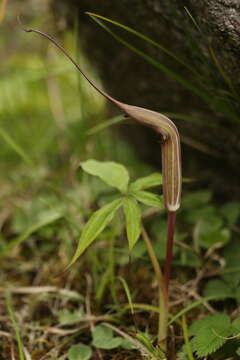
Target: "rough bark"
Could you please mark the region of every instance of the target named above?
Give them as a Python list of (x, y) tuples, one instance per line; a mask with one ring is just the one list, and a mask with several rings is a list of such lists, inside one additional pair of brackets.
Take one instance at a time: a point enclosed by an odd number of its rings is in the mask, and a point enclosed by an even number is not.
[[(185, 144), (183, 153), (184, 159), (184, 175), (200, 177), (205, 182), (209, 182), (219, 190), (224, 191), (229, 191), (223, 181), (227, 172), (231, 186), (230, 191), (237, 193), (238, 187), (237, 175), (240, 167), (239, 144), (240, 121), (230, 120), (226, 114), (198, 98), (195, 94), (153, 67), (118, 43), (108, 34), (90, 20), (88, 16), (84, 15), (84, 11), (92, 11), (116, 20), (146, 34), (186, 60), (190, 65), (194, 67), (208, 86), (220, 94), (224, 95), (226, 91), (232, 91), (213, 60), (209, 52), (209, 45), (213, 47), (218, 60), (225, 73), (235, 88), (239, 87), (240, 77), (240, 0), (188, 0), (184, 1), (174, 0), (125, 0), (118, 1), (106, 0), (102, 1), (96, 0), (74, 0), (62, 1), (52, 0), (53, 8), (67, 19), (70, 27), (73, 23), (77, 13), (81, 25), (79, 35), (84, 41), (84, 46), (90, 58), (100, 71), (107, 89), (113, 96), (122, 101), (132, 104), (160, 111), (190, 115), (203, 121), (200, 124), (183, 120), (176, 120)], [(144, 130), (133, 125), (125, 132), (136, 145), (142, 157), (149, 161), (160, 162), (159, 147), (151, 131)], [(195, 80), (191, 73), (154, 47), (112, 26), (112, 29), (146, 53), (183, 76), (186, 80), (191, 81)], [(185, 11), (183, 6), (186, 6), (200, 27), (200, 32)], [(239, 113), (239, 104), (231, 104), (236, 117)], [(217, 126), (207, 126), (214, 122)]]

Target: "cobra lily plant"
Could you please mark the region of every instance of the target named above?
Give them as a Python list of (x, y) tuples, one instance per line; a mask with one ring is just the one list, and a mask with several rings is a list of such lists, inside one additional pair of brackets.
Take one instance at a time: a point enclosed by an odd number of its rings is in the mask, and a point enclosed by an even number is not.
[[(124, 114), (138, 122), (152, 128), (161, 135), (162, 174), (163, 176), (163, 193), (164, 201), (168, 214), (168, 223), (167, 250), (165, 259), (164, 272), (159, 274), (161, 306), (159, 336), (158, 335), (159, 346), (162, 350), (166, 350), (167, 327), (168, 319), (168, 311), (169, 283), (171, 275), (171, 269), (173, 253), (174, 234), (174, 230), (176, 215), (176, 211), (180, 208), (180, 203), (182, 183), (181, 156), (181, 149), (179, 133), (175, 124), (167, 117), (160, 113), (143, 108), (126, 104), (117, 100), (98, 87), (85, 73), (80, 66), (66, 50), (53, 38), (44, 32), (34, 29), (29, 29), (23, 28), (28, 33), (32, 32), (38, 34), (47, 39), (63, 52), (67, 58), (71, 61), (78, 70), (91, 85), (97, 91), (121, 110)], [(77, 259), (80, 256), (76, 253), (68, 267), (70, 267)]]

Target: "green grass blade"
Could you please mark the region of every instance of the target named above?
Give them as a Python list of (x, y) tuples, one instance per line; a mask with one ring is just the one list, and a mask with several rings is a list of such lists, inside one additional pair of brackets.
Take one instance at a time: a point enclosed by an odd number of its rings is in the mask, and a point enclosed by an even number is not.
[(92, 18), (97, 18), (110, 23), (125, 30), (126, 31), (142, 39), (155, 47), (159, 48), (159, 49), (179, 63), (195, 74), (196, 74), (196, 71), (187, 63), (182, 59), (166, 48), (159, 43), (153, 40), (149, 37), (140, 32), (139, 32), (132, 28), (111, 19), (95, 13), (90, 12), (86, 12), (86, 14), (90, 16)]
[(162, 72), (169, 77), (180, 83), (180, 84), (194, 93), (198, 96), (202, 98), (205, 102), (209, 103), (210, 100), (208, 96), (202, 91), (189, 82), (187, 81), (178, 73), (170, 69), (141, 50), (135, 47), (128, 42), (117, 35), (112, 31), (105, 25), (104, 26), (103, 22), (94, 17), (91, 18), (97, 23), (114, 38), (119, 42), (141, 57), (146, 61)]
[(186, 350), (188, 357), (189, 360), (194, 360), (193, 354), (192, 351), (191, 344), (189, 340), (189, 336), (187, 323), (186, 320), (185, 315), (183, 315), (182, 318), (182, 325), (183, 333), (186, 349)]
[(201, 299), (194, 302), (185, 308), (183, 309), (170, 319), (169, 325), (176, 321), (177, 320), (185, 314), (194, 308), (198, 306), (203, 304), (203, 303), (208, 301), (215, 300), (219, 299), (219, 296), (208, 296), (210, 297), (205, 297)]
[(198, 24), (197, 22), (191, 13), (185, 5), (184, 8), (187, 14), (191, 20), (194, 25), (200, 33), (202, 33), (201, 29)]
[(171, 119), (182, 120), (192, 122), (197, 124), (202, 125), (203, 123), (209, 126), (215, 126), (215, 123), (212, 123), (204, 119), (195, 118), (195, 117), (187, 115), (175, 113), (163, 112), (162, 114), (170, 118)]
[(210, 44), (209, 49), (209, 51), (214, 63), (216, 66), (223, 79), (231, 91), (231, 93), (236, 99), (239, 102), (240, 99), (238, 93), (237, 93), (231, 80), (225, 71), (216, 54), (212, 46)]
[(124, 288), (128, 301), (132, 316), (133, 314), (134, 316), (134, 308), (130, 292), (128, 285), (124, 278), (123, 279), (120, 275), (118, 278), (121, 282)]
[(120, 115), (107, 120), (93, 127), (87, 131), (86, 135), (89, 136), (95, 135), (97, 133), (104, 130), (109, 127), (111, 127), (111, 126), (119, 123), (125, 120), (127, 118), (124, 116)]
[(99, 282), (98, 287), (96, 290), (95, 300), (96, 299), (99, 303), (101, 300), (107, 285), (109, 282), (111, 278), (111, 269), (109, 266), (107, 269), (101, 277), (101, 281)]
[[(159, 315), (160, 311), (159, 307), (143, 303), (133, 303), (132, 305), (134, 309), (137, 309), (149, 312), (158, 313)], [(183, 324), (177, 319), (176, 318), (176, 323), (181, 326)], [(128, 310), (130, 308), (129, 304), (124, 307), (124, 310)], [(173, 318), (173, 315), (169, 314), (169, 317), (172, 318)]]
[(12, 148), (13, 151), (17, 153), (22, 160), (29, 166), (34, 167), (33, 161), (31, 159), (23, 149), (15, 142), (3, 128), (0, 128), (0, 135), (7, 144), (8, 145)]
[(15, 333), (18, 347), (19, 359), (22, 360), (26, 360), (25, 357), (24, 353), (22, 340), (21, 338), (20, 331), (15, 315), (13, 306), (12, 301), (11, 293), (8, 290), (6, 293), (6, 302), (7, 308)]
[[(159, 313), (159, 308), (156, 306), (151, 305), (142, 303), (133, 303), (132, 305), (134, 309), (144, 310), (145, 311), (150, 312)], [(128, 305), (124, 308), (128, 309), (131, 307)]]
[(21, 243), (25, 240), (31, 235), (39, 230), (43, 227), (52, 223), (58, 220), (64, 216), (59, 212), (55, 212), (33, 225), (28, 228), (24, 233), (12, 240), (5, 246), (2, 247), (0, 251), (0, 257), (2, 257), (8, 254), (13, 248)]

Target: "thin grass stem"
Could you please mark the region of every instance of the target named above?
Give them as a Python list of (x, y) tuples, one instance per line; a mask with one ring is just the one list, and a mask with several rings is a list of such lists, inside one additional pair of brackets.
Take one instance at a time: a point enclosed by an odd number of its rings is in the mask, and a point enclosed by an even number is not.
[(20, 331), (15, 315), (13, 306), (12, 301), (11, 293), (8, 290), (6, 293), (6, 303), (9, 315), (15, 332), (18, 349), (19, 359), (22, 360), (26, 360), (25, 357), (24, 353), (22, 340), (21, 338)]
[(184, 340), (185, 342), (187, 355), (189, 360), (194, 360), (194, 359), (191, 346), (189, 339), (188, 330), (188, 328), (185, 315), (183, 315), (182, 318), (182, 325)]

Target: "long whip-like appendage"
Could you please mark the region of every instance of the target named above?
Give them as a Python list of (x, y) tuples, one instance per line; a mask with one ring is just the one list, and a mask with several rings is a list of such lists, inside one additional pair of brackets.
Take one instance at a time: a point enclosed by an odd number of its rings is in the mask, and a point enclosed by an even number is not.
[(175, 211), (180, 207), (181, 187), (182, 183), (181, 166), (181, 154), (179, 134), (175, 124), (167, 117), (160, 113), (143, 108), (126, 104), (115, 99), (97, 86), (85, 73), (78, 64), (72, 57), (57, 41), (47, 34), (38, 30), (25, 28), (22, 24), (19, 17), (18, 19), (20, 24), (24, 31), (35, 33), (47, 39), (55, 45), (74, 65), (89, 83), (102, 95), (113, 103), (127, 115), (138, 122), (150, 127), (151, 127), (161, 135), (163, 140), (161, 144), (162, 154), (163, 189), (165, 205), (168, 211)]

